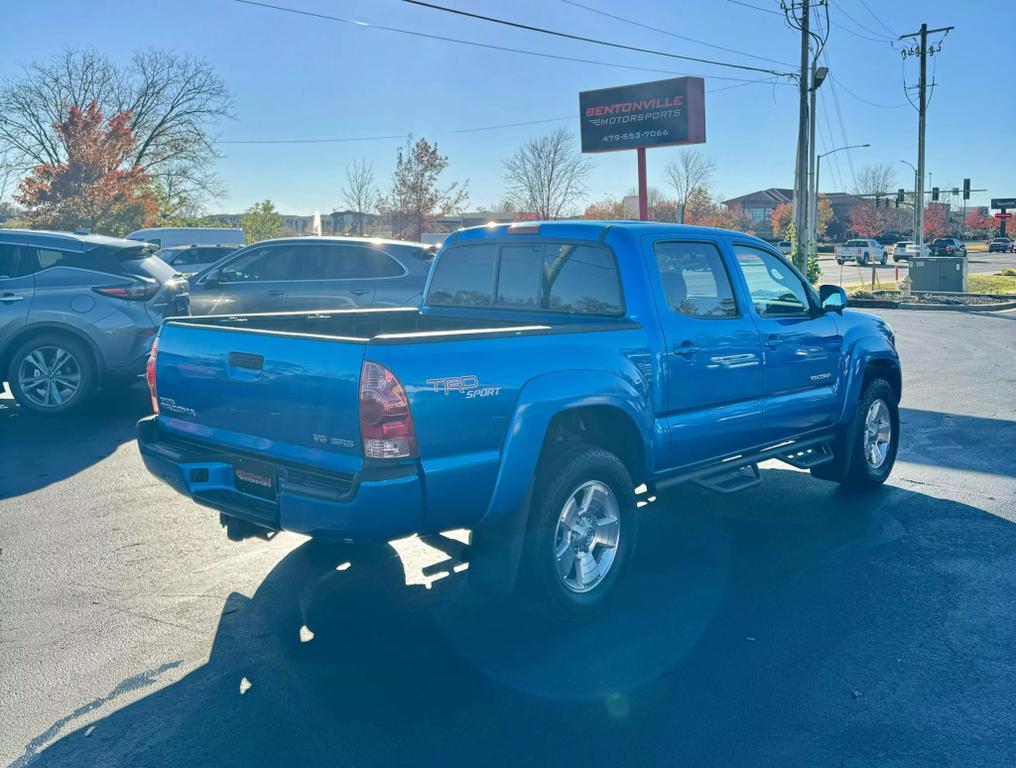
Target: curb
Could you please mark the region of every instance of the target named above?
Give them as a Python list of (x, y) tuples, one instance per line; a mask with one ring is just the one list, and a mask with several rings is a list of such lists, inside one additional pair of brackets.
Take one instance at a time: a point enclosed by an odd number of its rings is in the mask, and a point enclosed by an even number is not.
[(1006, 303), (973, 305), (924, 304), (902, 303), (898, 305), (898, 309), (972, 312), (989, 312), (1006, 310), (1016, 308), (1016, 301), (1004, 302)]

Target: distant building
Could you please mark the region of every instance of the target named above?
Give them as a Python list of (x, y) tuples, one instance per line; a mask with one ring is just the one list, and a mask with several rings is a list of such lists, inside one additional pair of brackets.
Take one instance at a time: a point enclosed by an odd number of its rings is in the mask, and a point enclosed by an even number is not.
[(451, 232), (462, 228), (485, 225), (491, 222), (498, 223), (510, 223), (520, 219), (521, 213), (505, 211), (495, 212), (489, 211), (477, 211), (449, 215), (438, 218), (434, 223), (444, 231)]
[[(723, 205), (730, 206), (738, 203), (751, 220), (751, 229), (759, 236), (765, 238), (773, 237), (771, 218), (773, 212), (780, 204), (793, 202), (793, 190), (785, 188), (768, 188), (723, 201)], [(820, 200), (828, 200), (831, 206), (833, 216), (827, 227), (825, 238), (835, 240), (845, 236), (849, 228), (849, 209), (862, 200), (856, 196), (845, 192), (820, 193)]]
[(751, 221), (751, 229), (763, 238), (772, 236), (771, 216), (774, 209), (783, 203), (790, 203), (793, 198), (793, 190), (784, 188), (770, 188), (754, 192), (732, 199), (722, 201), (725, 206), (729, 207), (736, 204), (740, 205)]

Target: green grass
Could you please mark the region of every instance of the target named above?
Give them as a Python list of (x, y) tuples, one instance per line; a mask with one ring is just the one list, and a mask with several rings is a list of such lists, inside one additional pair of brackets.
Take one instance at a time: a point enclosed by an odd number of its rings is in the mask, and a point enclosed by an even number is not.
[(997, 294), (1016, 294), (1016, 277), (998, 274), (992, 275), (977, 275), (969, 275), (969, 281), (968, 290), (972, 293)]

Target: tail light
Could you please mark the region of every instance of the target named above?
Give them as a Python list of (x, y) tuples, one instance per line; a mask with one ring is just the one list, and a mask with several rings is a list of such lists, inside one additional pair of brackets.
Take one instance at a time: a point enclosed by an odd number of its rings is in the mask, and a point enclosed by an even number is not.
[(417, 453), (417, 444), (414, 425), (407, 398), (402, 386), (392, 372), (380, 364), (364, 360), (361, 369), (359, 399), (359, 418), (364, 457), (374, 459), (395, 459), (415, 457)]
[(93, 288), (93, 291), (102, 295), (133, 301), (146, 301), (154, 296), (159, 291), (159, 285), (154, 281), (143, 278), (138, 278), (139, 282), (134, 282), (116, 285)]
[(156, 384), (156, 364), (159, 339), (157, 336), (153, 342), (148, 360), (146, 366), (146, 380), (150, 393), (153, 412), (159, 414), (159, 409)]

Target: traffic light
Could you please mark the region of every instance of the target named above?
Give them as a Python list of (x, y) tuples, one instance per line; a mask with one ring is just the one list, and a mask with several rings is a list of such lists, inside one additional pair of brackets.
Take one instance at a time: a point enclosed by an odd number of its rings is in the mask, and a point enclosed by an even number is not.
[(896, 198), (896, 207), (898, 207), (904, 202), (905, 198), (905, 191), (902, 187), (898, 191)]
[(932, 201), (937, 202), (939, 201), (939, 187), (932, 187)]
[(971, 182), (970, 178), (965, 178), (963, 182), (963, 200), (970, 200)]

